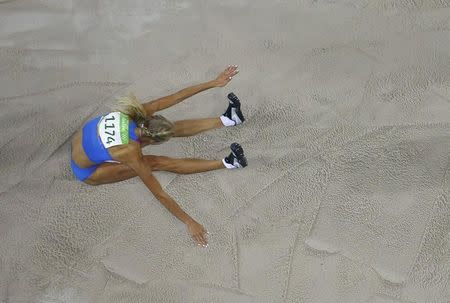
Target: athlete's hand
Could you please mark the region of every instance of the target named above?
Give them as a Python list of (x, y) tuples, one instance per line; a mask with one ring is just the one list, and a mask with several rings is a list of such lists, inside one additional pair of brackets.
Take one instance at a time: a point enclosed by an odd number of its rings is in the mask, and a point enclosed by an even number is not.
[(192, 237), (197, 243), (198, 245), (207, 246), (206, 235), (206, 231), (202, 225), (193, 220), (187, 223), (187, 228)]
[(223, 87), (229, 83), (232, 79), (239, 71), (237, 65), (230, 65), (221, 73), (220, 73), (218, 77), (214, 80), (216, 87)]

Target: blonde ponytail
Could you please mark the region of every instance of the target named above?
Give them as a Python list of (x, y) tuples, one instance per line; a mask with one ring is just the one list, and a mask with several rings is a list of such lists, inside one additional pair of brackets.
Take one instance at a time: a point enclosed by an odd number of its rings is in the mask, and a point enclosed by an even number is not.
[(143, 106), (135, 95), (131, 93), (128, 94), (130, 95), (119, 98), (117, 102), (119, 106), (119, 111), (126, 115), (135, 122), (138, 126), (145, 122), (148, 118), (145, 110)]

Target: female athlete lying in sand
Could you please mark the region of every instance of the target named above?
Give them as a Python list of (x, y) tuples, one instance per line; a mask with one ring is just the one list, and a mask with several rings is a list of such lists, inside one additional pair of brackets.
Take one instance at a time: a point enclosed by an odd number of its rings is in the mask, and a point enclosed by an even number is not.
[(221, 127), (237, 125), (245, 121), (240, 109), (240, 100), (232, 93), (228, 94), (229, 102), (228, 108), (222, 116), (215, 118), (177, 121), (173, 123), (161, 116), (154, 113), (174, 105), (202, 91), (215, 87), (224, 87), (238, 72), (237, 66), (229, 66), (214, 80), (184, 89), (174, 94), (142, 104), (133, 96), (122, 98), (118, 103), (124, 107), (120, 111), (97, 117), (87, 122), (74, 136), (72, 141), (71, 164), (74, 175), (80, 180), (91, 185), (97, 185), (122, 181), (138, 175), (144, 183), (153, 194), (173, 215), (186, 224), (189, 232), (197, 243), (204, 246), (207, 244), (204, 227), (198, 223), (180, 208), (178, 204), (163, 190), (157, 179), (153, 176), (152, 171), (167, 171), (182, 174), (196, 173), (225, 168), (231, 169), (246, 167), (247, 163), (242, 147), (236, 143), (231, 144), (231, 152), (228, 156), (221, 160), (183, 159), (175, 159), (164, 156), (143, 155), (141, 148), (151, 144), (156, 144), (166, 141), (171, 137), (182, 137), (194, 135), (204, 131)]

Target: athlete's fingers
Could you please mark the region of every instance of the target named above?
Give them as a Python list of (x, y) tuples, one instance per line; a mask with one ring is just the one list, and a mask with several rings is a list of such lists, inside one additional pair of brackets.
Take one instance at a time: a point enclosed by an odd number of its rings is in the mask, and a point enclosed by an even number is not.
[(201, 234), (197, 234), (195, 237), (198, 244), (203, 246), (204, 245), (206, 244), (204, 240), (202, 235)]
[(194, 241), (198, 242), (198, 239), (197, 234), (192, 234), (192, 236), (191, 236), (193, 240), (196, 240)]
[(206, 241), (204, 237), (203, 232), (201, 234), (200, 232), (197, 236), (199, 240), (199, 243), (202, 245), (206, 245)]
[(205, 244), (203, 242), (203, 238), (202, 240), (201, 234), (197, 234), (196, 237), (197, 242), (201, 245)]
[(208, 231), (204, 229), (203, 232), (202, 236), (204, 241), (204, 246), (202, 247), (206, 247), (204, 248), (208, 247), (208, 244), (207, 237), (209, 234), (209, 232)]
[(237, 69), (237, 65), (231, 65), (225, 70), (228, 72), (235, 72), (233, 71)]
[(201, 236), (200, 234), (200, 238), (201, 240), (202, 246), (206, 246), (207, 242), (202, 234)]
[(195, 235), (194, 238), (198, 245), (202, 245), (200, 237), (197, 235)]

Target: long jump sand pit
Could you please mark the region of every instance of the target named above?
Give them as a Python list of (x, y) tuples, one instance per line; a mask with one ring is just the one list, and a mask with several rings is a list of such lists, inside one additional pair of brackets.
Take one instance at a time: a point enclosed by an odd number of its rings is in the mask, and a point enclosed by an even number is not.
[[(338, 303), (450, 302), (450, 1), (404, 1), (296, 1), (180, 1), (72, 1), (0, 1), (0, 302), (25, 302), (285, 302)], [(246, 120), (242, 125), (210, 131), (193, 137), (173, 139), (162, 145), (146, 147), (143, 153), (180, 157), (220, 159), (227, 155), (230, 143), (239, 142), (245, 150), (250, 166), (241, 170), (223, 170), (191, 175), (155, 172), (164, 189), (191, 215), (210, 232), (208, 248), (196, 247), (182, 223), (170, 214), (151, 194), (138, 178), (115, 184), (93, 187), (75, 180), (69, 166), (70, 137), (89, 119), (110, 110), (116, 98), (133, 91), (142, 100), (151, 100), (215, 77), (228, 64), (238, 64), (240, 72), (227, 87), (205, 91), (161, 113), (172, 120), (220, 116), (227, 105), (227, 93), (234, 92), (240, 97)]]

